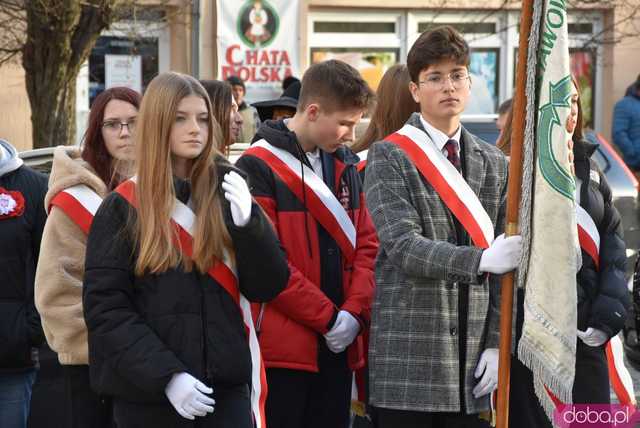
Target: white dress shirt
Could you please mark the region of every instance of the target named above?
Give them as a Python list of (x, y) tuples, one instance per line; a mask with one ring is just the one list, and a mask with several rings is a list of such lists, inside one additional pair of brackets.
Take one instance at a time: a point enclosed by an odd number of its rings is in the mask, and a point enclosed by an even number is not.
[(449, 140), (455, 140), (457, 144), (455, 149), (459, 157), (460, 155), (460, 145), (461, 129), (460, 125), (455, 133), (451, 138), (444, 133), (433, 126), (420, 115), (420, 119), (422, 124), (426, 131), (436, 145), (437, 148), (447, 157), (448, 154), (445, 145)]

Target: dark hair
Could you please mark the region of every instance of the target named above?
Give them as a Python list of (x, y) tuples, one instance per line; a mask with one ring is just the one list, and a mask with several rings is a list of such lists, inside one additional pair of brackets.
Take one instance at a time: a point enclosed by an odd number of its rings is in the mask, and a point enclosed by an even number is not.
[(240, 86), (246, 91), (245, 83), (244, 82), (240, 77), (236, 76), (229, 76), (226, 80), (230, 85), (235, 86)]
[(88, 126), (83, 138), (83, 147), (81, 156), (94, 170), (100, 179), (112, 190), (118, 185), (123, 177), (116, 177), (114, 166), (114, 160), (106, 148), (102, 134), (102, 129), (104, 114), (107, 104), (112, 100), (119, 100), (133, 105), (136, 109), (140, 109), (141, 96), (138, 92), (132, 89), (124, 87), (113, 87), (102, 92), (95, 98), (91, 107), (88, 122)]
[(284, 91), (290, 86), (294, 83), (299, 82), (301, 81), (297, 78), (291, 75), (288, 75), (282, 82), (282, 90)]
[(414, 83), (418, 83), (420, 72), (437, 63), (443, 60), (452, 60), (461, 65), (468, 66), (470, 59), (469, 47), (460, 33), (450, 26), (440, 26), (428, 31), (423, 32), (414, 43), (409, 52), (407, 58), (407, 65), (411, 79)]
[(574, 143), (579, 143), (584, 139), (583, 128), (583, 117), (581, 101), (582, 102), (580, 91), (580, 87), (577, 80), (574, 75), (571, 76), (574, 87), (575, 86), (578, 96), (578, 104), (577, 102), (578, 111), (576, 121), (576, 127), (575, 127), (572, 139), (573, 139)]
[(319, 102), (325, 110), (332, 111), (341, 110), (351, 108), (360, 108), (364, 110), (368, 108), (374, 96), (373, 91), (355, 68), (339, 60), (329, 60), (312, 65), (305, 73), (302, 80), (302, 84), (298, 106), (298, 111), (303, 111), (310, 103)]
[(509, 98), (500, 104), (497, 111), (499, 115), (502, 115), (508, 113), (512, 108), (512, 98)]
[(232, 107), (232, 88), (229, 83), (217, 80), (200, 80), (200, 82), (208, 94), (212, 105), (212, 115), (221, 127), (223, 138), (221, 142), (223, 146), (218, 149), (224, 152), (231, 143), (230, 124), (230, 114)]
[(420, 106), (413, 98), (409, 89), (410, 78), (406, 64), (397, 64), (387, 70), (379, 84), (376, 94), (376, 105), (369, 124), (363, 136), (350, 147), (356, 153), (367, 149), (374, 142), (382, 139), (403, 126), (413, 112), (419, 112)]

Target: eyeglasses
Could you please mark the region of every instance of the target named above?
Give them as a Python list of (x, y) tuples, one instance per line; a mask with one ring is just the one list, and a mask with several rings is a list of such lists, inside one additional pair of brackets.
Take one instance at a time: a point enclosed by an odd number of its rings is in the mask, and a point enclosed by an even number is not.
[(454, 88), (459, 89), (465, 86), (466, 83), (470, 78), (469, 74), (465, 72), (461, 71), (457, 71), (444, 76), (437, 74), (432, 74), (427, 76), (426, 80), (419, 81), (420, 84), (424, 84), (433, 89), (443, 89), (448, 81), (452, 81), (451, 82)]
[(113, 133), (121, 133), (124, 127), (127, 126), (129, 132), (131, 132), (135, 129), (136, 121), (135, 119), (131, 119), (127, 122), (122, 122), (115, 120), (109, 121), (105, 121), (101, 126), (107, 131)]

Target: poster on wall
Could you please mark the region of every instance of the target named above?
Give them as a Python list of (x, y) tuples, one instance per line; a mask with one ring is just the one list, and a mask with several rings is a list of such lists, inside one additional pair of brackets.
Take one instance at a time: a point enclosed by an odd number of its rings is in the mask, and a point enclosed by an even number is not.
[(252, 102), (275, 98), (282, 94), (282, 80), (291, 74), (299, 78), (299, 57), (298, 53), (299, 43), (299, 0), (238, 0), (218, 2), (218, 78), (222, 80), (234, 75), (245, 81), (247, 102)]
[(108, 54), (104, 56), (105, 66), (105, 89), (117, 86), (122, 86), (130, 88), (142, 93), (142, 69), (141, 56), (137, 55), (114, 55)]

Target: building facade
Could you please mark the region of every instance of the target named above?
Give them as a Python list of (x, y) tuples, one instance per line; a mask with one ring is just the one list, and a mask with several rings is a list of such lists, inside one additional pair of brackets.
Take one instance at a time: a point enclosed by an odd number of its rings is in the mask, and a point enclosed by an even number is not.
[[(494, 118), (498, 104), (513, 95), (518, 44), (519, 11), (517, 3), (497, 0), (298, 0), (297, 19), (279, 23), (281, 34), (291, 33), (295, 39), (296, 68), (301, 73), (312, 63), (330, 58), (342, 59), (356, 66), (374, 87), (386, 69), (397, 62), (405, 62), (408, 50), (420, 33), (436, 25), (450, 24), (462, 31), (471, 47), (471, 70), (473, 82), (473, 97), (466, 114), (486, 120)], [(134, 80), (141, 90), (159, 72), (171, 70), (194, 74), (201, 78), (219, 78), (219, 35), (217, 13), (223, 0), (190, 1), (186, 0), (144, 0), (147, 11), (117, 23), (100, 37), (77, 81), (78, 142), (84, 129), (91, 100), (114, 78), (113, 58), (129, 58), (137, 73)], [(624, 9), (625, 2), (613, 1), (568, 11), (572, 70), (580, 82), (586, 124), (609, 138), (613, 106), (640, 73), (640, 35), (629, 34), (626, 28), (640, 28), (640, 18), (628, 19), (636, 11)], [(0, 137), (11, 141), (22, 150), (31, 148), (31, 130), (28, 100), (24, 86), (24, 72), (18, 64), (0, 67)], [(244, 0), (246, 4), (257, 0)]]

